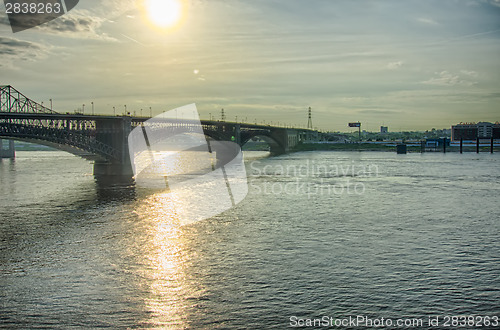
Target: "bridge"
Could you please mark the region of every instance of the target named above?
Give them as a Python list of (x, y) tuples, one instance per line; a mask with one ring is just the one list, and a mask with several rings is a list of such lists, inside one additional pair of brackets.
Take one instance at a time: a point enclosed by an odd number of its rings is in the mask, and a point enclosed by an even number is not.
[[(150, 117), (95, 115), (88, 115), (76, 113), (60, 113), (46, 107), (28, 98), (10, 85), (0, 85), (0, 157), (14, 157), (13, 143), (11, 142), (8, 150), (3, 150), (2, 138), (25, 141), (45, 145), (72, 153), (87, 159), (94, 160), (94, 175), (132, 175), (128, 144), (128, 136), (133, 128), (146, 125)], [(311, 140), (318, 136), (318, 132), (310, 129), (290, 128), (244, 123), (209, 120), (202, 120), (201, 124), (206, 138), (222, 141), (233, 141), (242, 146), (252, 139), (261, 138), (269, 144), (271, 154), (277, 155), (288, 152), (301, 141)], [(172, 129), (182, 126), (184, 127), (195, 124), (188, 121), (177, 120), (171, 123), (165, 123)]]

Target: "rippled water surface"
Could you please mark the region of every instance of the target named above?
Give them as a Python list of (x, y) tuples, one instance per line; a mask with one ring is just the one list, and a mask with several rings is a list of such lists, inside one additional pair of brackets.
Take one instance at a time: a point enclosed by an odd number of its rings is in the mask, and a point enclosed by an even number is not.
[(15, 161), (0, 160), (0, 326), (26, 328), (32, 327), (229, 328), (287, 328), (291, 317), (318, 318), (326, 315), (337, 318), (359, 315), (390, 318), (415, 317), (423, 318), (432, 315), (500, 315), (500, 210), (499, 206), (500, 154), (416, 154), (400, 155), (384, 152), (319, 152), (290, 154), (278, 157), (246, 160), (250, 191), (245, 200), (234, 208), (213, 218), (183, 227), (175, 226), (175, 207), (182, 207), (182, 201), (160, 191), (145, 190), (130, 183), (113, 184), (93, 180), (91, 163), (62, 152), (20, 152)]

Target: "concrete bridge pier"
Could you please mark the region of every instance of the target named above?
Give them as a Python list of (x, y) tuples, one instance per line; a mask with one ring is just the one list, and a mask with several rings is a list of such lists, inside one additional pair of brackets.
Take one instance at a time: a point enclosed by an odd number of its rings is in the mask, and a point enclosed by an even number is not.
[(224, 166), (229, 163), (237, 156), (240, 151), (239, 145), (225, 141), (211, 141), (211, 148), (212, 152), (215, 152), (216, 158), (216, 167)]
[(272, 131), (271, 136), (272, 140), (274, 140), (270, 143), (270, 153), (273, 155), (277, 155), (284, 154), (288, 152), (289, 152), (289, 141), (288, 130), (286, 129), (276, 129)]
[(233, 135), (235, 138), (234, 142), (238, 144), (239, 145), (241, 145), (241, 126), (238, 124), (237, 123), (234, 127), (234, 135)]
[(292, 149), (297, 146), (300, 140), (300, 137), (298, 132), (294, 130), (293, 131), (289, 130), (288, 131), (288, 148), (291, 149)]
[(133, 177), (133, 171), (129, 161), (127, 164), (124, 164), (94, 161), (94, 176), (114, 176)]
[(3, 139), (0, 139), (0, 158), (11, 158), (11, 159), (15, 158), (15, 149), (14, 140), (9, 139), (8, 142), (8, 148), (4, 150)]
[(131, 130), (131, 119), (128, 117), (117, 117), (115, 118), (105, 118), (96, 120), (96, 140), (97, 140), (106, 144), (118, 151), (118, 153), (115, 159), (108, 161), (95, 161), (94, 166), (94, 175), (99, 176), (124, 176), (133, 177), (133, 172), (130, 160), (128, 146), (128, 136)]

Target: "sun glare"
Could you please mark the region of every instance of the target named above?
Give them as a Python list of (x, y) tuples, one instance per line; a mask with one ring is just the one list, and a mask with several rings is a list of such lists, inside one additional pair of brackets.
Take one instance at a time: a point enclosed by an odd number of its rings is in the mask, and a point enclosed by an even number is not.
[(151, 22), (155, 25), (161, 28), (169, 28), (173, 27), (178, 24), (182, 17), (182, 5), (181, 0), (145, 0), (145, 5), (146, 11)]

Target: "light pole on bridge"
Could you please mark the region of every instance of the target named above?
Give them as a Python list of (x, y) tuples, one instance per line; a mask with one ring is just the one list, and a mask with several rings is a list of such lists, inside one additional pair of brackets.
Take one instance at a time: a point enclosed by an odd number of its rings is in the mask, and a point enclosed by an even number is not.
[(84, 110), (85, 104), (82, 104), (82, 114), (84, 114)]
[(94, 103), (92, 100), (91, 104), (92, 108), (92, 115), (94, 115)]
[(49, 98), (50, 102), (50, 109), (52, 110), (53, 109), (53, 105), (52, 101), (54, 100), (50, 99)]
[(113, 107), (113, 113), (115, 117), (116, 115), (116, 110), (114, 105)]

